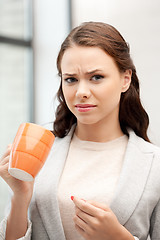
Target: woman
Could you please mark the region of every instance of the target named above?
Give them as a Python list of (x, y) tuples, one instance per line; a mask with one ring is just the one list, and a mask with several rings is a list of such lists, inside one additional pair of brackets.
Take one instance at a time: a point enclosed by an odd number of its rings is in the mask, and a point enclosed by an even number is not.
[[(148, 116), (141, 104), (139, 94), (139, 83), (133, 63), (130, 57), (129, 48), (122, 36), (114, 27), (104, 23), (88, 22), (72, 30), (62, 45), (57, 60), (57, 65), (61, 83), (58, 93), (59, 105), (57, 109), (54, 125), (55, 142), (45, 165), (36, 179), (33, 187), (33, 183), (23, 182), (15, 179), (7, 173), (10, 146), (1, 159), (0, 164), (0, 174), (9, 185), (13, 192), (10, 214), (1, 222), (0, 239), (27, 239), (39, 240), (43, 239), (68, 240), (108, 240), (125, 239), (129, 240), (136, 239), (144, 240), (151, 239), (160, 239), (160, 205), (159, 201), (160, 197), (160, 149), (150, 143), (147, 134), (147, 130), (149, 122)], [(29, 207), (29, 220), (27, 213)]]

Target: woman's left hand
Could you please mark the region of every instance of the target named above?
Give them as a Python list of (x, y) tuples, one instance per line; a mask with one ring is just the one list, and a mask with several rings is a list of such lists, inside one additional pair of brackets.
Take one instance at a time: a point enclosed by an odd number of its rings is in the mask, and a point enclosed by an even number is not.
[(85, 200), (74, 197), (73, 201), (75, 205), (75, 215), (73, 221), (74, 219), (75, 226), (78, 232), (87, 240), (131, 240), (135, 238), (120, 224), (115, 215), (111, 210), (111, 209), (104, 205), (100, 203), (92, 201), (85, 201)]

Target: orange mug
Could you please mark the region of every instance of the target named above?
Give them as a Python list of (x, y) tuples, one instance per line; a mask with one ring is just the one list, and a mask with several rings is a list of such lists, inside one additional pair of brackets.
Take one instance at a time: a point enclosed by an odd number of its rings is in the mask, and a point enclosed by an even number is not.
[(11, 175), (16, 178), (25, 181), (33, 181), (33, 180), (43, 166), (47, 158), (54, 141), (55, 137), (52, 132), (39, 125), (31, 123), (24, 123), (20, 125), (20, 126), (13, 142), (9, 161), (9, 166), (8, 170)]

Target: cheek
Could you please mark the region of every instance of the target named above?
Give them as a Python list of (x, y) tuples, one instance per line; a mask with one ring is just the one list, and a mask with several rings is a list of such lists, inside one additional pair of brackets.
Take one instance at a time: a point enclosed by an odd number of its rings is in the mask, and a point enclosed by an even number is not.
[(65, 100), (68, 106), (69, 105), (70, 105), (74, 98), (74, 90), (62, 85), (62, 89)]
[(65, 85), (62, 83), (62, 90), (65, 100), (69, 97), (67, 97), (68, 95), (68, 91)]
[(99, 91), (98, 95), (100, 100), (102, 101), (102, 103), (106, 104), (110, 104), (114, 103), (116, 104), (120, 101), (121, 93), (121, 89), (117, 86), (111, 86), (107, 88), (105, 88), (105, 87)]

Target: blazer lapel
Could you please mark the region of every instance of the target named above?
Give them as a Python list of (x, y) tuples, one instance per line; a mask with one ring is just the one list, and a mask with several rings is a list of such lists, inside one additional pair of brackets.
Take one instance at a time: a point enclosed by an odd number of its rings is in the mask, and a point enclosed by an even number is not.
[[(142, 194), (148, 177), (152, 162), (153, 157), (153, 153), (149, 149), (149, 145), (140, 138), (138, 137), (131, 130), (125, 157), (124, 162), (120, 176), (115, 194), (112, 202), (110, 206), (112, 210), (118, 218), (119, 222), (123, 225), (128, 221), (140, 199)], [(145, 144), (147, 146), (144, 148)]]
[(74, 128), (73, 127), (70, 133), (70, 134), (65, 137), (61, 139), (60, 138), (56, 138), (49, 156), (39, 175), (35, 184), (35, 191), (37, 207), (43, 223), (48, 234), (50, 240), (56, 240), (54, 239), (64, 240), (65, 238), (61, 220), (60, 215), (58, 201), (57, 197), (58, 185), (61, 174), (63, 170), (64, 165), (68, 152), (70, 143)]

